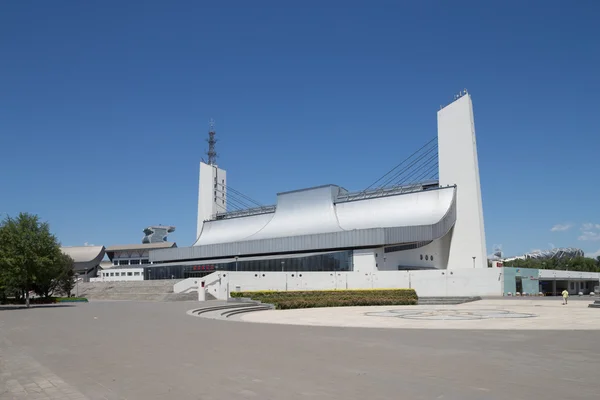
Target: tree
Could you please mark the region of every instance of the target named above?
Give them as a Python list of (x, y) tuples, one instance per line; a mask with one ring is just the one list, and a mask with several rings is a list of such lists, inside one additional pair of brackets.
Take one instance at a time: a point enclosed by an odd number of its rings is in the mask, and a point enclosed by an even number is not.
[(57, 288), (66, 296), (69, 297), (75, 285), (75, 274), (73, 268), (74, 260), (68, 255), (62, 253), (60, 260), (61, 272), (57, 280), (58, 282)]
[(37, 286), (41, 291), (45, 291), (50, 274), (47, 270), (53, 270), (61, 254), (60, 247), (56, 237), (50, 233), (48, 224), (39, 220), (38, 216), (25, 213), (21, 213), (15, 218), (8, 217), (0, 224), (0, 280), (5, 290), (24, 293), (26, 304), (29, 308), (29, 292)]
[(68, 255), (61, 252), (54, 261), (54, 262), (38, 272), (37, 278), (35, 283), (33, 286), (34, 291), (40, 296), (47, 298), (52, 294), (59, 291), (69, 295), (74, 285), (74, 275), (73, 266), (74, 260)]

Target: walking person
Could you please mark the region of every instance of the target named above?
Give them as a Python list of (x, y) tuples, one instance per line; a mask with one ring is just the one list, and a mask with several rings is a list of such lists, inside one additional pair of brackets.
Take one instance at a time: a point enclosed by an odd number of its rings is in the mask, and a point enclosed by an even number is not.
[(561, 304), (565, 305), (567, 304), (569, 295), (568, 291), (566, 289), (562, 291), (563, 303)]

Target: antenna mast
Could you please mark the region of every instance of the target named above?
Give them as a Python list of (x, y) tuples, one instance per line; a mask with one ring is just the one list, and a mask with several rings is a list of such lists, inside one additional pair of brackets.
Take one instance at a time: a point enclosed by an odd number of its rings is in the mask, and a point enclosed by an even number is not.
[(215, 145), (217, 141), (215, 138), (214, 120), (212, 118), (209, 123), (209, 137), (207, 141), (209, 145), (208, 152), (206, 153), (208, 157), (208, 162), (206, 162), (210, 165), (215, 165), (216, 163), (217, 153), (215, 149)]

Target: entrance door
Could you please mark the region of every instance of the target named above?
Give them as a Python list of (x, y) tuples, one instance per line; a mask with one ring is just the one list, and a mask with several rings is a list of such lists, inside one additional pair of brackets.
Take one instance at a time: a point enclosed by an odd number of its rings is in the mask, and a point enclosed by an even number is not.
[(522, 282), (522, 278), (520, 277), (516, 277), (516, 292), (517, 292), (522, 294), (523, 290)]

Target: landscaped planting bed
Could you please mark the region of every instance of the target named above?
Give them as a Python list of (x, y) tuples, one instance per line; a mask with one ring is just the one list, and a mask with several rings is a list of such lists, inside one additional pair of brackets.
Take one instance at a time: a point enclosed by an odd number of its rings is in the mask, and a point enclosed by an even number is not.
[[(30, 298), (30, 304), (46, 304), (65, 303), (88, 302), (88, 299), (83, 297), (50, 297), (46, 298), (40, 297)], [(19, 300), (13, 299), (7, 299), (3, 304), (26, 304), (24, 299)]]
[(335, 290), (313, 291), (261, 291), (233, 292), (229, 294), (233, 298), (240, 298), (242, 297), (274, 305), (278, 309), (290, 309), (324, 307), (361, 306), (392, 305), (416, 305), (418, 301), (418, 297), (414, 289), (369, 289), (367, 290)]

